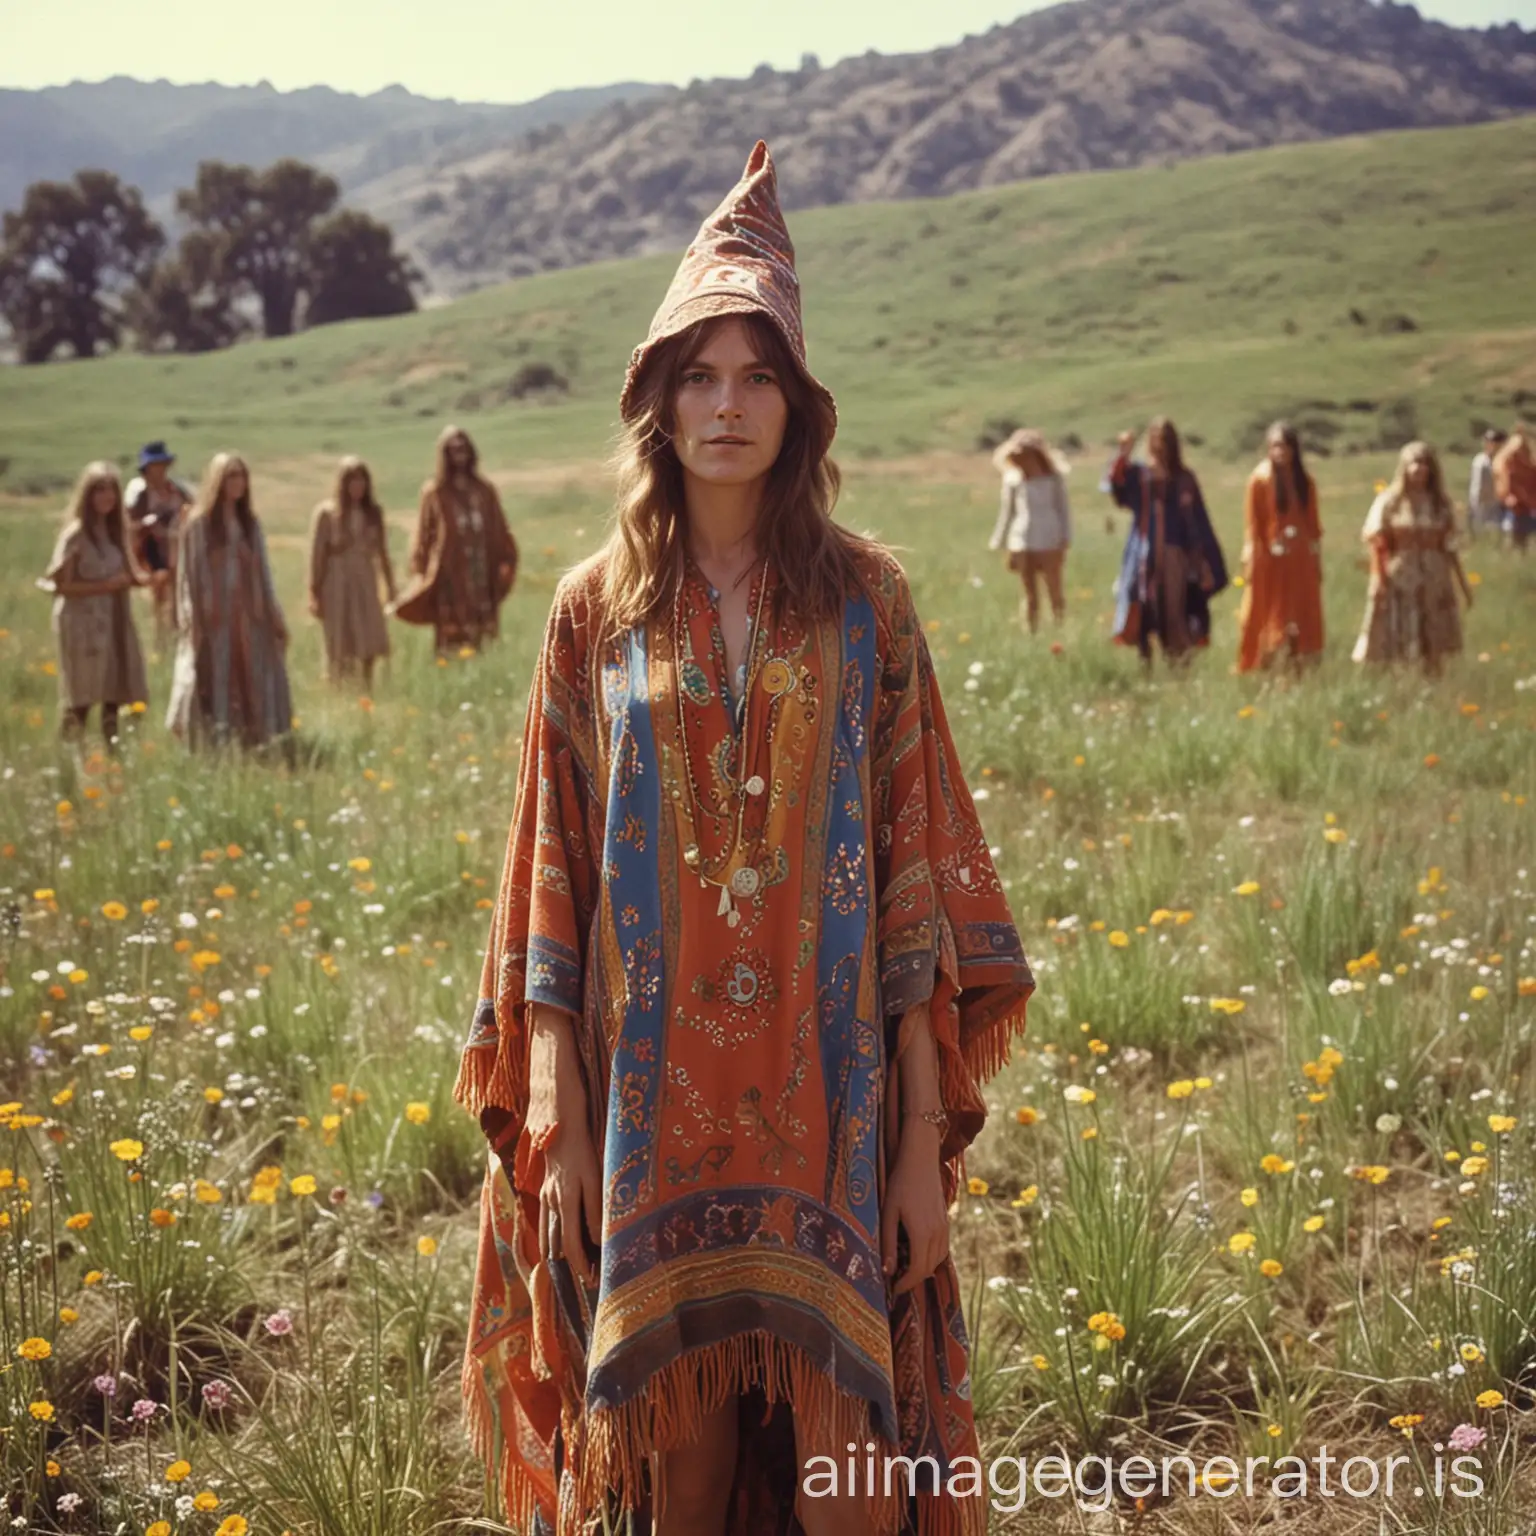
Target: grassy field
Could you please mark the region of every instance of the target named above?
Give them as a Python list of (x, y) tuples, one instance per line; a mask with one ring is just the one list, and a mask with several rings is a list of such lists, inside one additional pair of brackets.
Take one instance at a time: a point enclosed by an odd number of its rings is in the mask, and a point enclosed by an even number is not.
[[(987, 1452), (1316, 1453), (1415, 1458), (1426, 1496), (1291, 1504), (1179, 1498), (1095, 1514), (1035, 1498), (998, 1530), (1260, 1530), (1510, 1536), (1531, 1508), (1536, 1357), (1536, 946), (1530, 888), (1536, 848), (1536, 568), (1474, 545), (1467, 653), (1440, 682), (1360, 671), (1346, 660), (1365, 592), (1354, 535), (1392, 454), (1369, 444), (1406, 412), (1447, 443), (1532, 380), (1527, 300), (1505, 273), (1530, 249), (1531, 221), (1473, 171), (1530, 169), (1536, 128), (1519, 123), (1010, 189), (937, 206), (832, 211), (800, 220), (818, 365), (845, 403), (846, 519), (896, 543), (911, 574), (960, 747), (1039, 981), (1027, 1044), (988, 1092), (995, 1114), (971, 1158), (953, 1236), (971, 1299), (974, 1400)], [(603, 534), (601, 451), (621, 362), (666, 277), (667, 262), (554, 276), (391, 325), (351, 327), (199, 361), (118, 360), (0, 377), (8, 461), (0, 530), (0, 1095), (11, 1104), (0, 1184), (0, 1502), (32, 1530), (199, 1536), (400, 1536), (501, 1527), (458, 1427), (457, 1377), (473, 1258), (480, 1133), (449, 1099), (510, 815), (528, 670), (557, 575)], [(115, 761), (59, 748), (47, 600), (29, 588), (51, 547), (58, 502), (50, 476), (157, 429), (192, 459), (229, 441), (248, 449), (291, 618), (300, 766), (189, 758), (162, 730), (170, 657), (152, 663), (152, 702)], [(1015, 584), (986, 550), (995, 484), (973, 441), (990, 416), (1018, 416), (1097, 442), (1122, 421), (1167, 407), (1206, 440), (1192, 455), (1234, 559), (1249, 421), (1296, 400), (1383, 402), (1383, 410), (1317, 410), (1342, 426), (1321, 473), (1331, 653), (1300, 687), (1234, 678), (1236, 592), (1218, 600), (1215, 644), (1186, 678), (1148, 677), (1106, 638), (1118, 545), (1096, 496), (1097, 447), (1080, 455), (1067, 627), (1032, 640), (1017, 629)], [(373, 453), (396, 508), (425, 468), (437, 422), (457, 412), (478, 429), (504, 479), (525, 562), (497, 649), (437, 666), (420, 631), (395, 630), (396, 655), (369, 699), (323, 687), (317, 628), (300, 620), (306, 515), (343, 447)], [(552, 360), (574, 383), (566, 404), (461, 408), (525, 359)], [(1425, 1471), (1454, 1430), (1474, 1451), (1485, 1496), (1458, 1500)], [(1410, 313), (1420, 331), (1385, 335), (1346, 316)]]
[[(1536, 400), (1536, 353), (1528, 276), (1535, 211), (1526, 188), (1536, 173), (1536, 118), (1470, 129), (1347, 140), (1117, 174), (1064, 177), (936, 202), (821, 209), (791, 219), (804, 279), (812, 360), (842, 401), (841, 454), (853, 459), (972, 447), (989, 422), (1008, 417), (1095, 442), (1175, 400), (1184, 427), (1222, 459), (1250, 453), (1276, 414), (1300, 415), (1315, 443), (1335, 450), (1395, 447), (1419, 430), (1445, 445), (1470, 443), (1475, 422), (1506, 419)], [(479, 434), (498, 463), (595, 461), (604, 454), (627, 353), (643, 333), (675, 262), (671, 256), (551, 274), (401, 320), (349, 324), (205, 359), (122, 358), (0, 373), (0, 491), (58, 492), (85, 456), (126, 456), (146, 438), (168, 436), (191, 465), (228, 446), (264, 459), (313, 454), (311, 497), (326, 488), (320, 461), (359, 451), (375, 462), (392, 506), (415, 498), (438, 425), (453, 417)], [(539, 363), (559, 372), (570, 388), (563, 396), (509, 400), (519, 370)]]

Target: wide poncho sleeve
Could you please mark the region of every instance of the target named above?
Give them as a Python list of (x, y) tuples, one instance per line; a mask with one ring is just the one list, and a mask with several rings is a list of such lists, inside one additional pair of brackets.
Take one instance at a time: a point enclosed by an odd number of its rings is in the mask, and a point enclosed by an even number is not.
[(483, 968), (479, 1002), (455, 1093), (473, 1114), (493, 1107), (523, 1119), (528, 1101), (529, 1007), (539, 1003), (581, 1017), (586, 944), (597, 897), (597, 858), (587, 821), (591, 810), (591, 719), (586, 687), (587, 615), (567, 585), (556, 596), (533, 677), (524, 729), (519, 777), (498, 902)]
[(899, 1063), (919, 1016), (910, 1011), (926, 1002), (940, 1062), (940, 1086), (951, 1123), (943, 1154), (952, 1159), (976, 1136), (986, 1116), (979, 1086), (1007, 1061), (1012, 1038), (1024, 1030), (1026, 1006), (1035, 985), (959, 760), (935, 676), (931, 654), (904, 575), (893, 559), (878, 567), (881, 670), (872, 743), (878, 959), (883, 1010), (890, 1023), (905, 1019), (891, 1055)]

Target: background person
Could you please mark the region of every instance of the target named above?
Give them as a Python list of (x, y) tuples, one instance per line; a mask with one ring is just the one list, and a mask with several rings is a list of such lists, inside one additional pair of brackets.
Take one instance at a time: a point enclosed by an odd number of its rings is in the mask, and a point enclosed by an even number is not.
[(124, 495), (132, 532), (132, 546), (140, 568), (148, 573), (155, 614), (157, 636), (162, 643), (174, 628), (175, 570), (182, 522), (193, 501), (190, 492), (168, 472), (176, 459), (162, 440), (145, 443), (138, 455), (139, 473), (129, 484)]
[(1002, 474), (1001, 505), (989, 548), (1006, 551), (1009, 569), (1018, 572), (1022, 583), (1021, 616), (1033, 634), (1039, 623), (1039, 582), (1044, 580), (1055, 623), (1059, 626), (1065, 618), (1063, 576), (1065, 555), (1071, 543), (1071, 515), (1065, 479), (1070, 467), (1039, 433), (1022, 429), (1012, 434), (996, 451), (993, 462)]
[(1132, 460), (1136, 434), (1123, 433), (1105, 484), (1119, 506), (1132, 514), (1118, 580), (1113, 636), (1117, 643), (1135, 645), (1144, 661), (1150, 664), (1154, 635), (1170, 664), (1183, 664), (1191, 648), (1209, 643), (1210, 599), (1226, 587), (1228, 579), (1223, 553), (1212, 527), (1198, 480), (1184, 464), (1180, 436), (1171, 420), (1158, 417), (1148, 429), (1148, 462)]
[(312, 518), (308, 610), (322, 623), (328, 678), (334, 683), (359, 673), (365, 687), (371, 687), (374, 664), (389, 653), (389, 640), (380, 587), (390, 603), (397, 596), (388, 550), (386, 518), (374, 495), (371, 472), (362, 458), (348, 457), (341, 461), (333, 496), (316, 508)]
[(1396, 663), (1417, 661), (1430, 676), (1440, 672), (1445, 658), (1461, 652), (1463, 641), (1457, 590), (1470, 608), (1473, 596), (1455, 547), (1455, 516), (1436, 454), (1426, 443), (1414, 442), (1403, 448), (1393, 480), (1373, 503), (1361, 534), (1370, 554), (1370, 576), (1364, 620), (1353, 654), (1357, 662)]
[(171, 730), (194, 747), (236, 743), (252, 748), (290, 733), (293, 709), (284, 655), (290, 634), (273, 583), (263, 530), (254, 509), (247, 463), (237, 454), (224, 452), (210, 461), (199, 496), (182, 532), (177, 593), (178, 643), (167, 722)]
[(499, 633), (499, 607), (513, 589), (519, 552), (494, 485), (479, 472), (478, 452), (468, 434), (451, 425), (439, 436), (435, 477), (424, 485), (409, 559), (410, 583), (391, 611), (406, 622), (433, 626), (437, 650), (477, 648)]
[(78, 737), (93, 706), (99, 706), (102, 735), (110, 747), (117, 741), (119, 708), (148, 700), (143, 657), (132, 614), (130, 593), (144, 578), (134, 558), (122, 485), (115, 465), (98, 460), (81, 473), (41, 586), (55, 594), (53, 625), (57, 646), (61, 726), (66, 738)]
[(1266, 459), (1250, 475), (1245, 498), (1245, 542), (1242, 558), (1245, 580), (1239, 619), (1239, 673), (1270, 667), (1278, 658), (1294, 668), (1318, 659), (1323, 651), (1321, 532), (1316, 484), (1306, 469), (1298, 433), (1288, 422), (1275, 422), (1268, 431)]

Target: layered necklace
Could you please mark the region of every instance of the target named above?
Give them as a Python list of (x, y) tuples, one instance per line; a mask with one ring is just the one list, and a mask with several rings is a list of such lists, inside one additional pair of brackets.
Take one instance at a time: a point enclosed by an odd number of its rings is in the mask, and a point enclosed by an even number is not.
[(687, 813), (688, 834), (684, 849), (684, 862), (699, 878), (701, 888), (718, 887), (721, 895), (717, 911), (734, 930), (742, 918), (735, 899), (751, 900), (762, 886), (760, 871), (747, 861), (732, 869), (741, 851), (747, 800), (764, 794), (766, 783), (760, 774), (743, 775), (750, 746), (753, 700), (761, 664), (763, 608), (769, 582), (769, 565), (765, 558), (748, 645), (736, 754), (737, 772), (727, 783), (736, 800), (735, 823), (729, 848), (715, 865), (706, 867), (699, 841), (699, 809), (703, 799), (697, 786), (684, 715), (686, 696), (681, 671), (687, 634), (683, 619), (683, 592), (686, 576), (676, 583), (671, 641), (674, 692), (677, 700), (676, 731), (686, 789), (682, 798)]

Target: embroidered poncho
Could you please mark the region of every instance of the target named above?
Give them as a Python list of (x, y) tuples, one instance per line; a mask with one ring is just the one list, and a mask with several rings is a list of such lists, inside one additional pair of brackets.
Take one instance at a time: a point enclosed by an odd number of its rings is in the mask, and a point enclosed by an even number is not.
[[(735, 1393), (791, 1402), (812, 1453), (844, 1457), (848, 1440), (949, 1463), (976, 1450), (958, 1284), (950, 1261), (914, 1292), (892, 1299), (881, 1269), (878, 1210), (900, 1127), (896, 1088), (902, 1016), (929, 999), (949, 1126), (943, 1150), (946, 1197), (955, 1193), (956, 1159), (984, 1123), (980, 1083), (1005, 1060), (1034, 985), (956, 755), (907, 583), (896, 561), (871, 547), (839, 620), (805, 625), (780, 611), (770, 573), (759, 659), (739, 715), (730, 698), (716, 605), (692, 566), (681, 596), (685, 653), (675, 667), (668, 619), (602, 644), (601, 557), (566, 577), (555, 598), (529, 701), (519, 788), (481, 993), (456, 1092), (491, 1137), (475, 1302), (464, 1377), (476, 1449), (498, 1467), (509, 1516), (526, 1532), (537, 1519), (568, 1536), (587, 1518), (644, 1503), (648, 1452), (686, 1442), (701, 1416)], [(536, 1226), (543, 1159), (526, 1132), (530, 1003), (573, 1014), (604, 1185), (600, 1286), (588, 1294), (564, 1262), (541, 1263)], [(783, 1529), (796, 1479), (754, 1467), (756, 1433), (745, 1441), (731, 1528)], [(914, 1515), (921, 1532), (983, 1532), (985, 1502), (924, 1497), (878, 1507), (882, 1530)], [(733, 928), (682, 856), (694, 836), (707, 871), (750, 866), (759, 877)], [(731, 783), (750, 781), (739, 855)], [(690, 831), (688, 766), (700, 804)]]

